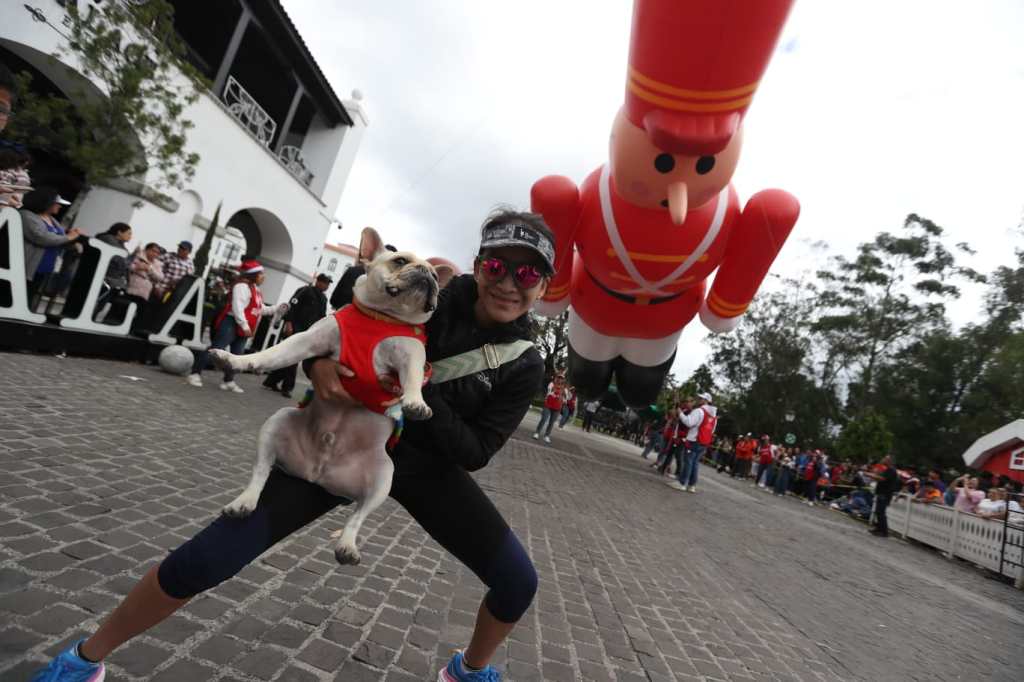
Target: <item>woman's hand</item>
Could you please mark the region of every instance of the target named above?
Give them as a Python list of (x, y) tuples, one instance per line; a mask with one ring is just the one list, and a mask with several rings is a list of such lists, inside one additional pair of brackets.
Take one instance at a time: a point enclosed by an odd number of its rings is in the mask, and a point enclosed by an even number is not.
[(341, 379), (353, 377), (355, 373), (347, 367), (330, 358), (319, 358), (313, 362), (310, 372), (310, 376), (317, 398), (326, 401), (355, 402), (342, 385)]

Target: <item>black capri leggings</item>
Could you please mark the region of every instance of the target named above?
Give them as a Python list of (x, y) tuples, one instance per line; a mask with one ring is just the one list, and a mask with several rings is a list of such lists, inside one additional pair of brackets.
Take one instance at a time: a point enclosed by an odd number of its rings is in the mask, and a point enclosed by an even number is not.
[[(474, 572), (489, 588), (485, 602), (490, 613), (499, 621), (510, 623), (518, 621), (529, 606), (537, 589), (536, 571), (524, 548), (496, 508), (465, 470), (445, 466), (441, 470), (402, 475), (396, 471), (390, 493), (437, 542)], [(158, 581), (164, 592), (174, 598), (185, 599), (211, 588), (232, 577), (269, 548), (292, 533), (348, 501), (331, 495), (317, 485), (287, 475), (275, 468), (270, 475), (254, 513), (242, 519), (220, 516), (195, 536), (169, 554), (158, 568)]]

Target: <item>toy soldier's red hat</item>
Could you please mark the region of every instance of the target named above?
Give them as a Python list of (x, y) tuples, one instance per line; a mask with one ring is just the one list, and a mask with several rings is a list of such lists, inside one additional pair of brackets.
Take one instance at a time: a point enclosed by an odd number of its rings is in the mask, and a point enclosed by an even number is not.
[(625, 110), (628, 120), (645, 130), (655, 145), (670, 152), (691, 155), (715, 154), (721, 151), (734, 135), (767, 66), (793, 0), (635, 0)]

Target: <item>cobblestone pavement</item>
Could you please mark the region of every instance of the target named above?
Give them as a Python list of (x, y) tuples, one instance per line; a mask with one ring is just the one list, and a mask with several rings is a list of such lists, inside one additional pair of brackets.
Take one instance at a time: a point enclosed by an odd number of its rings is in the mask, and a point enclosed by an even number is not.
[[(699, 495), (673, 492), (644, 466), (636, 447), (573, 428), (555, 432), (552, 447), (529, 439), (533, 416), (477, 479), (496, 501), (531, 552), (541, 578), (538, 598), (497, 659), (508, 680), (976, 680), (1024, 679), (1024, 594), (971, 568), (905, 542), (869, 537), (862, 526), (826, 510), (797, 505), (704, 470)], [(0, 680), (22, 680), (42, 661), (92, 628), (150, 565), (213, 518), (246, 482), (257, 426), (285, 400), (258, 387), (258, 379), (243, 375), (244, 396), (221, 393), (211, 372), (203, 390), (142, 365), (0, 353), (0, 637)], [(303, 530), (109, 659), (108, 680), (397, 680), (430, 680), (453, 648), (466, 644), (482, 590), (476, 579), (423, 534), (399, 506), (389, 501), (364, 525), (362, 566), (337, 567), (324, 542), (348, 512), (339, 512)]]

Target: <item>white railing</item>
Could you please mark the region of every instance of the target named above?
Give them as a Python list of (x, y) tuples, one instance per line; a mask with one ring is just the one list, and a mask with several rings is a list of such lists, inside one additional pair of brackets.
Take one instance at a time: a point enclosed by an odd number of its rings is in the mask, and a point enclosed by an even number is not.
[[(889, 528), (905, 537), (939, 549), (951, 557), (958, 557), (1018, 581), (1022, 580), (1021, 567), (1024, 562), (1022, 547), (1024, 543), (1024, 524), (1011, 516), (1011, 523), (1007, 524), (1002, 520), (984, 518), (943, 505), (911, 503), (906, 495), (902, 495), (893, 500), (889, 508), (888, 519)], [(1007, 536), (1004, 543), (1004, 529)]]
[(291, 145), (284, 145), (281, 149), (278, 155), (278, 159), (287, 170), (301, 182), (307, 186), (311, 185), (314, 175), (306, 166), (305, 161), (299, 148)]
[(223, 99), (229, 111), (256, 140), (260, 144), (265, 147), (269, 145), (273, 138), (276, 131), (277, 124), (270, 116), (240, 84), (234, 77), (229, 75), (223, 94)]

